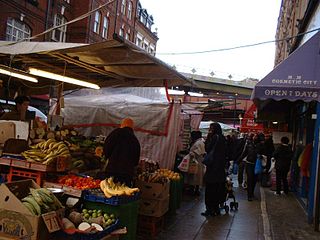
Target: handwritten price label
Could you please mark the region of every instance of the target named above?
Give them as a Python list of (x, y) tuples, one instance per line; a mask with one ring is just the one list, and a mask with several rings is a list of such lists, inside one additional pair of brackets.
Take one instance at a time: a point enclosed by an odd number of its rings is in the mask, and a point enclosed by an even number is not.
[(57, 219), (57, 215), (56, 212), (52, 211), (53, 212), (49, 212), (41, 215), (45, 223), (47, 228), (50, 233), (57, 231), (61, 229)]

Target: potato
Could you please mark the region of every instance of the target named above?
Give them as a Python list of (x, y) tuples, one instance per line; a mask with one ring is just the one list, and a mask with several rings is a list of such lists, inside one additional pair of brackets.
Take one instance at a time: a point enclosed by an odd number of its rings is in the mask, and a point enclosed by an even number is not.
[(71, 222), (73, 223), (77, 226), (83, 221), (83, 217), (82, 217), (81, 213), (74, 211), (72, 211), (69, 215), (68, 217)]

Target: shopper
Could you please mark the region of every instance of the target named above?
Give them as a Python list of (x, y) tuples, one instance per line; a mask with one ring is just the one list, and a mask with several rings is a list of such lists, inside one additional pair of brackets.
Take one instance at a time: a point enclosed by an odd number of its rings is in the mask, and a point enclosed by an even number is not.
[(261, 133), (254, 135), (253, 140), (249, 138), (247, 141), (246, 147), (241, 157), (239, 158), (245, 158), (245, 169), (247, 176), (247, 193), (248, 201), (252, 201), (254, 198), (254, 193), (255, 187), (258, 177), (259, 176), (255, 174), (255, 167), (256, 161), (258, 156), (263, 154), (264, 152), (264, 135)]
[[(244, 158), (245, 158), (244, 154), (249, 136), (245, 135), (244, 134), (243, 138), (238, 139), (237, 142), (237, 147), (236, 149), (234, 158), (236, 163), (238, 164), (238, 185), (241, 186), (246, 189), (247, 185), (246, 181), (244, 181), (245, 167), (245, 163)], [(252, 136), (253, 138), (253, 135)]]
[(276, 178), (276, 190), (275, 194), (277, 195), (281, 195), (282, 184), (283, 186), (283, 190), (285, 194), (289, 194), (289, 190), (287, 176), (290, 169), (291, 162), (293, 155), (293, 151), (292, 151), (290, 146), (289, 145), (289, 138), (287, 137), (282, 137), (281, 140), (281, 145), (275, 150), (274, 155), (275, 160)]
[(30, 103), (30, 101), (29, 97), (25, 96), (17, 96), (14, 100), (16, 105), (15, 106), (14, 110), (9, 112), (4, 113), (0, 118), (0, 120), (9, 120), (22, 121), (26, 121), (27, 119), (26, 114), (27, 116), (28, 107)]
[(204, 175), (205, 167), (202, 162), (205, 152), (205, 146), (201, 131), (192, 131), (191, 134), (191, 147), (189, 153), (192, 160), (197, 162), (197, 170), (195, 174), (187, 174), (186, 177), (186, 181), (189, 185), (193, 186), (192, 190), (192, 194), (195, 195), (200, 195), (200, 188), (203, 184), (203, 179)]
[(204, 216), (211, 216), (220, 215), (220, 210), (219, 205), (225, 201), (225, 191), (226, 174), (225, 170), (226, 162), (226, 142), (225, 138), (222, 134), (222, 130), (219, 123), (213, 122), (215, 123), (210, 124), (209, 132), (206, 139), (205, 143), (205, 147), (207, 154), (203, 162), (206, 166), (206, 171), (204, 176), (205, 186), (205, 199), (206, 211), (200, 214)]
[(266, 161), (266, 166), (264, 166), (264, 170), (262, 174), (261, 185), (263, 187), (270, 187), (270, 181), (269, 170), (271, 166), (271, 159), (275, 150), (274, 144), (273, 141), (272, 136), (273, 135), (269, 134), (267, 136), (266, 134), (265, 147), (265, 151), (266, 157), (267, 163)]
[(125, 118), (121, 123), (121, 126), (110, 133), (106, 139), (104, 145), (104, 153), (105, 157), (108, 161), (106, 168), (106, 177), (114, 177), (114, 181), (124, 183), (128, 186), (132, 186), (132, 182), (135, 175), (136, 168), (138, 165), (140, 158), (140, 144), (137, 138), (134, 133), (133, 128), (133, 120), (129, 118)]

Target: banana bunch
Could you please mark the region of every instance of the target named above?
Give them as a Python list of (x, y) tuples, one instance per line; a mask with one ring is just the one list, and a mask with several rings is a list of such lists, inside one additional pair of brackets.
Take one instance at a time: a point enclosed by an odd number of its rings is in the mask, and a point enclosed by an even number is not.
[(47, 141), (41, 142), (33, 146), (31, 146), (31, 149), (23, 152), (21, 155), (25, 157), (27, 161), (34, 162), (39, 162), (43, 164), (48, 165), (49, 164), (59, 156), (70, 156), (70, 153), (68, 148), (64, 142), (57, 142), (56, 140), (52, 139), (48, 139)]
[(44, 213), (57, 210), (63, 207), (61, 204), (53, 194), (52, 192), (45, 188), (33, 189), (35, 188), (30, 188), (30, 194), (21, 200), (23, 205), (34, 215), (38, 216)]
[(126, 196), (130, 196), (134, 194), (135, 192), (139, 192), (140, 191), (139, 188), (131, 188), (125, 185), (126, 184), (114, 183), (112, 176), (100, 182), (100, 187), (101, 189), (104, 193), (106, 198), (110, 198), (114, 196), (121, 196), (125, 195)]
[(157, 171), (153, 173), (145, 172), (144, 172), (138, 175), (138, 180), (150, 183), (167, 183), (169, 181), (168, 177), (163, 175), (158, 171)]

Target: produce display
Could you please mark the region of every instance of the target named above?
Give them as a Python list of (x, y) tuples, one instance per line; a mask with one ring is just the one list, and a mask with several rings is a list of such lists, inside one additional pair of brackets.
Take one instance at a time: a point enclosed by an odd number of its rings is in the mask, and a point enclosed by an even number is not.
[(88, 189), (99, 188), (101, 180), (97, 179), (93, 179), (92, 177), (84, 177), (73, 175), (66, 175), (58, 178), (58, 183), (62, 184), (63, 185), (75, 188), (81, 190)]
[(86, 209), (82, 209), (81, 213), (77, 211), (73, 211), (68, 215), (69, 216), (62, 219), (63, 229), (77, 229), (81, 231), (89, 232), (96, 231), (103, 231), (103, 230), (116, 222), (116, 218), (115, 218), (114, 214), (110, 214), (106, 213), (99, 209), (99, 210), (95, 209), (91, 210)]
[(144, 172), (138, 175), (137, 179), (143, 181), (151, 183), (164, 183), (168, 182), (168, 179), (173, 181), (177, 181), (180, 180), (180, 176), (179, 173), (173, 172), (172, 170), (166, 169), (159, 169), (154, 172), (150, 173), (151, 172)]
[(37, 188), (39, 189), (30, 188), (30, 194), (21, 200), (23, 205), (29, 210), (32, 215), (36, 215), (38, 216), (44, 213), (57, 210), (63, 207), (61, 204), (53, 194), (52, 192), (45, 188)]
[(106, 198), (110, 198), (114, 196), (132, 196), (135, 192), (139, 192), (140, 191), (139, 188), (131, 188), (125, 185), (126, 184), (114, 183), (114, 182), (112, 177), (110, 177), (106, 179), (101, 181), (100, 183), (100, 187), (103, 192), (104, 193)]
[(56, 140), (52, 139), (48, 139), (47, 141), (43, 141), (35, 145), (31, 146), (31, 149), (23, 152), (21, 154), (27, 161), (32, 162), (38, 162), (47, 165), (54, 161), (58, 156), (62, 156), (69, 157), (70, 153), (68, 148), (64, 142), (57, 142)]

